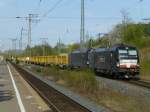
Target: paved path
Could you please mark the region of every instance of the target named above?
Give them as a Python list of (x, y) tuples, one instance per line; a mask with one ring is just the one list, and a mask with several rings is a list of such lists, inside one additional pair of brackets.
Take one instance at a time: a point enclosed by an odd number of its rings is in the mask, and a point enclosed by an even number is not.
[(45, 112), (50, 110), (46, 104), (44, 102), (39, 96), (30, 86), (18, 73), (12, 66), (3, 61), (1, 61), (0, 64), (0, 112)]

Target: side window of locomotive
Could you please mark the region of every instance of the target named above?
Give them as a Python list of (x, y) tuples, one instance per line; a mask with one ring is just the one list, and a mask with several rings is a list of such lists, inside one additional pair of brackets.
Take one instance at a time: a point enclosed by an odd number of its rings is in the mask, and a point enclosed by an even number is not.
[(119, 62), (119, 56), (118, 55), (119, 53), (115, 51), (114, 54), (114, 60), (117, 62)]
[(90, 61), (92, 57), (91, 53), (88, 53), (88, 61)]

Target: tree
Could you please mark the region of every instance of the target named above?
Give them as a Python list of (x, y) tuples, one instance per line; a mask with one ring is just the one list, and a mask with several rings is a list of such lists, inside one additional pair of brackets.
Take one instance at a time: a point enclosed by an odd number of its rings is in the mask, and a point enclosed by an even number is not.
[(80, 44), (79, 43), (75, 43), (73, 44), (68, 46), (69, 53), (70, 52), (74, 51), (80, 48)]

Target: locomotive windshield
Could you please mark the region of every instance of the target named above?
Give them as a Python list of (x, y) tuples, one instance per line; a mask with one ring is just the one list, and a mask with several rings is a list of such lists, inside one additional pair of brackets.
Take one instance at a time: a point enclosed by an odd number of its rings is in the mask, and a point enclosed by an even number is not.
[(137, 59), (137, 50), (124, 49), (120, 49), (119, 52), (119, 59)]

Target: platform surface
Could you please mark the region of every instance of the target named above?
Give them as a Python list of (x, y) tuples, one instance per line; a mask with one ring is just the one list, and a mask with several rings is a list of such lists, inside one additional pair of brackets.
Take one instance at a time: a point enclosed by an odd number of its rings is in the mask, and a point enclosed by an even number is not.
[(51, 110), (49, 108), (45, 103), (40, 97), (32, 88), (18, 73), (10, 64), (8, 64), (4, 61), (0, 61), (0, 112), (46, 112)]

